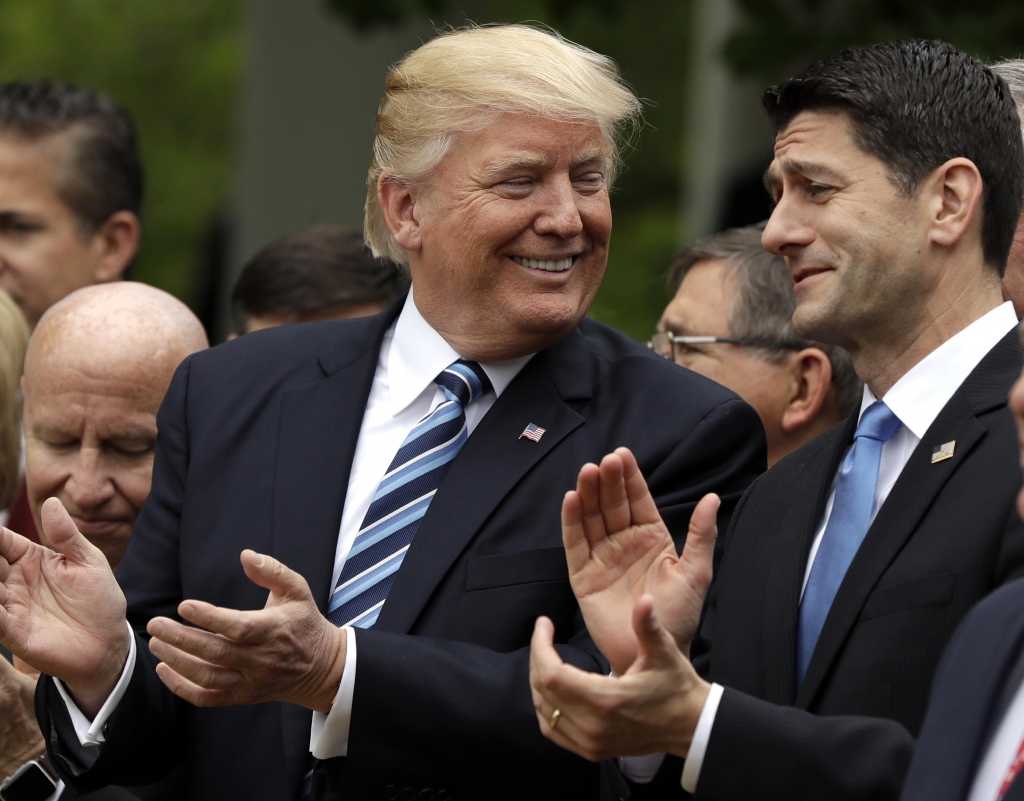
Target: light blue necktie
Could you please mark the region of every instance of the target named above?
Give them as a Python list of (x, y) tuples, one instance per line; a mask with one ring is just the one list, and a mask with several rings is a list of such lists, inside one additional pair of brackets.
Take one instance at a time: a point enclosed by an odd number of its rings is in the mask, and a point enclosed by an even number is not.
[[(419, 422), (404, 440), (381, 481), (354, 541), (328, 605), (327, 618), (336, 625), (370, 629), (376, 621), (398, 570), (432, 499), (450, 465), (468, 437), (465, 408), (493, 387), (479, 363), (458, 359), (434, 380), (444, 390), (445, 400)], [(303, 801), (311, 797), (313, 772), (318, 761), (310, 755), (301, 793)]]
[(867, 408), (862, 416), (854, 436), (854, 444), (842, 463), (838, 477), (832, 511), (812, 566), (800, 607), (797, 637), (797, 689), (801, 685), (831, 606), (845, 575), (868, 531), (875, 499), (882, 447), (901, 428), (901, 422), (882, 401), (876, 401)]
[(492, 388), (489, 379), (477, 363), (459, 359), (434, 379), (445, 392), (445, 400), (417, 424), (402, 444), (380, 483), (354, 541), (328, 605), (327, 618), (336, 625), (370, 628), (376, 621), (398, 570), (433, 497), (450, 465), (468, 437), (465, 408)]

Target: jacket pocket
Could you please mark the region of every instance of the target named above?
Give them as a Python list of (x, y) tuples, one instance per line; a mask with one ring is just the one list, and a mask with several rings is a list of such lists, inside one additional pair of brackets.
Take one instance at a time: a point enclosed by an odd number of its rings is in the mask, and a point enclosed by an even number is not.
[(565, 553), (563, 548), (557, 547), (478, 557), (467, 561), (466, 589), (470, 591), (541, 582), (568, 581), (569, 577)]
[(957, 574), (942, 574), (919, 578), (875, 590), (868, 598), (859, 619), (863, 621), (906, 610), (920, 607), (949, 604), (953, 599), (957, 578)]

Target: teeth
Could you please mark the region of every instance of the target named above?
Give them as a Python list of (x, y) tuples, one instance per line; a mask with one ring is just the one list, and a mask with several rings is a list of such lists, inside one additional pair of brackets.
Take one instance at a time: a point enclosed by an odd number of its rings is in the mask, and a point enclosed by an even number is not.
[(561, 272), (567, 270), (571, 267), (573, 259), (571, 257), (557, 260), (544, 260), (530, 259), (512, 255), (511, 259), (522, 266), (552, 272)]

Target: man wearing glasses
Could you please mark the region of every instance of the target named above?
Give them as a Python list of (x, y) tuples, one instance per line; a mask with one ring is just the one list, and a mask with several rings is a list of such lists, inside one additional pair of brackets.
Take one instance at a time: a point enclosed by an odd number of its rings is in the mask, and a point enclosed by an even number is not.
[(848, 353), (838, 346), (826, 345), (798, 337), (790, 322), (795, 306), (793, 281), (784, 259), (765, 250), (760, 240), (764, 223), (717, 233), (690, 246), (674, 259), (668, 276), (677, 293), (666, 308), (649, 346), (662, 356), (711, 379), (736, 392), (758, 412), (767, 434), (769, 466), (851, 414), (861, 398), (861, 387)]

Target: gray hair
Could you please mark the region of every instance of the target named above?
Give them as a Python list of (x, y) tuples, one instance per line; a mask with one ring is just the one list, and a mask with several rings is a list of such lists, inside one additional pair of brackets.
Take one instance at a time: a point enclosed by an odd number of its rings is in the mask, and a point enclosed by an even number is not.
[(1022, 120), (1022, 133), (1024, 133), (1024, 59), (1007, 59), (990, 66), (991, 71), (1004, 80), (1009, 88), (1012, 98), (1017, 108), (1018, 114)]
[[(829, 358), (832, 368), (832, 384), (836, 387), (838, 404), (842, 415), (849, 415), (857, 408), (862, 396), (862, 383), (856, 374), (849, 353), (843, 348), (802, 338), (793, 330), (792, 319), (796, 304), (791, 274), (783, 258), (766, 251), (760, 240), (765, 222), (754, 225), (726, 230), (700, 240), (684, 250), (674, 259), (669, 269), (669, 287), (676, 290), (689, 270), (699, 262), (722, 261), (726, 263), (725, 280), (737, 280), (737, 296), (729, 314), (728, 324), (731, 337), (779, 342), (788, 342), (821, 349)], [(766, 347), (755, 349), (767, 360), (774, 363), (782, 361), (790, 350), (783, 347)]]

